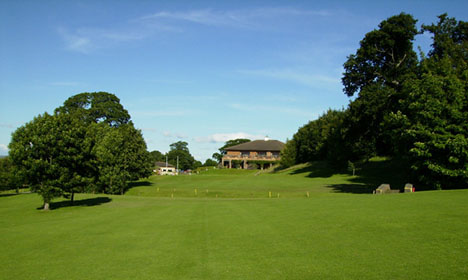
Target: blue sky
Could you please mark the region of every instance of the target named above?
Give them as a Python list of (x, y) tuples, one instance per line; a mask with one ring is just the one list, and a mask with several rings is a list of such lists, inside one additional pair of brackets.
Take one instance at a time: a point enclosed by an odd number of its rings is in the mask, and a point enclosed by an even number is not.
[[(283, 141), (292, 137), (299, 127), (316, 118), (329, 108), (339, 109), (348, 105), (350, 99), (343, 94), (341, 82), (342, 66), (348, 55), (354, 53), (365, 33), (375, 29), (382, 20), (401, 12), (411, 13), (418, 20), (418, 24), (437, 22), (437, 16), (445, 12), (459, 20), (468, 21), (468, 1), (229, 1), (16, 1), (2, 0), (0, 4), (0, 155), (5, 155), (13, 131), (39, 114), (51, 112), (69, 97), (82, 92), (106, 91), (117, 95), (130, 114), (136, 127), (142, 130), (149, 150), (168, 151), (170, 144), (181, 140), (189, 143), (189, 149), (196, 159), (204, 161), (229, 139), (242, 138), (258, 139), (266, 136)], [(430, 38), (426, 35), (419, 35), (416, 44), (427, 50)]]

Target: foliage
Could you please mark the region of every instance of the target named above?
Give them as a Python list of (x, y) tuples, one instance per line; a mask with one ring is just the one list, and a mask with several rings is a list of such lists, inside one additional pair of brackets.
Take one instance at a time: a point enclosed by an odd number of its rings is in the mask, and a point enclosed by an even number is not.
[(292, 140), (287, 142), (282, 154), (281, 164), (285, 167), (298, 163), (311, 162), (309, 161), (329, 159), (333, 161), (335, 160), (334, 156), (336, 152), (343, 150), (339, 147), (342, 145), (341, 136), (342, 125), (345, 114), (343, 111), (332, 110), (330, 109), (316, 120), (312, 121), (300, 128), (294, 136)]
[[(122, 192), (128, 180), (134, 180), (151, 175), (150, 158), (140, 131), (134, 128), (127, 111), (123, 107), (115, 95), (103, 92), (84, 93), (73, 96), (66, 100), (63, 106), (56, 109), (53, 115), (45, 113), (36, 117), (30, 122), (19, 128), (13, 133), (10, 145), (10, 157), (21, 180), (42, 196), (44, 204), (46, 210), (52, 199), (61, 196), (73, 198), (76, 192), (97, 191)], [(105, 187), (102, 182), (113, 182)]]
[(216, 166), (218, 165), (217, 161), (211, 159), (207, 159), (203, 165), (204, 166)]
[(127, 111), (120, 103), (120, 100), (113, 94), (105, 92), (97, 92), (89, 93), (85, 92), (73, 96), (67, 99), (64, 103), (65, 104), (54, 111), (59, 114), (67, 114), (72, 113), (78, 115), (81, 119), (87, 123), (95, 122), (96, 123), (102, 122), (107, 124), (112, 127), (116, 127), (128, 123), (130, 120), (130, 116)]
[(150, 159), (154, 165), (155, 162), (165, 162), (165, 155), (163, 155), (160, 151), (154, 150), (149, 153)]
[(372, 84), (377, 84), (394, 88), (400, 86), (402, 81), (406, 75), (411, 75), (417, 64), (417, 57), (414, 51), (412, 42), (418, 31), (415, 25), (417, 21), (410, 15), (402, 13), (381, 22), (378, 30), (374, 30), (366, 34), (364, 38), (360, 43), (360, 47), (355, 54), (350, 55), (344, 65), (345, 71), (342, 81), (344, 86), (344, 92), (349, 96), (353, 96), (355, 92), (360, 92), (366, 87)]
[(0, 190), (7, 190), (14, 189), (18, 190), (21, 186), (21, 180), (17, 174), (17, 171), (10, 158), (8, 157), (4, 157), (0, 158)]
[(146, 149), (146, 144), (140, 131), (136, 129), (135, 129), (131, 123), (119, 126), (118, 128), (106, 129), (104, 136), (98, 142), (95, 148), (99, 173), (99, 180), (102, 190), (108, 193), (118, 193), (123, 194), (127, 186), (127, 182), (150, 176), (152, 168), (152, 163), (149, 154)]
[(89, 162), (87, 161), (91, 156), (91, 144), (86, 137), (88, 127), (72, 115), (50, 115), (46, 113), (38, 116), (32, 121), (19, 128), (13, 133), (10, 145), (10, 156), (17, 167), (21, 176), (30, 186), (32, 190), (37, 192), (43, 197), (45, 210), (53, 198), (74, 193), (83, 190), (84, 186), (90, 182)]
[(284, 151), (282, 163), (286, 166), (296, 163), (325, 159), (342, 166), (349, 162), (366, 161), (377, 155), (383, 156), (388, 155), (399, 158), (414, 171), (414, 178), (424, 186), (435, 189), (468, 187), (468, 32), (468, 23), (450, 18), (445, 14), (441, 15), (437, 24), (422, 25), (422, 31), (432, 34), (432, 48), (426, 58), (422, 52), (420, 61), (413, 50), (414, 37), (419, 33), (415, 26), (416, 20), (410, 15), (402, 13), (381, 22), (378, 29), (366, 34), (355, 54), (350, 55), (344, 65), (345, 71), (342, 80), (345, 94), (349, 96), (357, 95), (344, 112), (329, 112), (300, 128)]
[[(179, 169), (184, 170), (192, 169), (196, 168), (195, 163), (196, 163), (194, 158), (190, 153), (188, 146), (188, 143), (183, 141), (179, 141), (170, 145), (170, 150), (167, 154), (168, 160), (172, 165), (177, 166), (177, 162), (178, 164)], [(200, 165), (201, 167), (201, 162)]]
[(288, 140), (287, 140), (283, 149), (281, 152), (280, 157), (280, 165), (282, 168), (286, 168), (292, 166), (297, 163), (296, 162), (296, 149), (297, 151), (296, 144), (294, 139)]

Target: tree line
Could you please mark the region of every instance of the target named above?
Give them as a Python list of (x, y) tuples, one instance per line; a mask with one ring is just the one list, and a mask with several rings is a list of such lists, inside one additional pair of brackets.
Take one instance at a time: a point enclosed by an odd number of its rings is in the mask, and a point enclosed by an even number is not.
[[(287, 143), (282, 153), (281, 165), (285, 166), (317, 160), (326, 160), (335, 165), (339, 166), (358, 161), (364, 161), (376, 155), (388, 156), (397, 158), (410, 169), (412, 178), (429, 189), (468, 188), (468, 23), (449, 17), (445, 14), (439, 16), (436, 24), (416, 26), (417, 20), (408, 14), (402, 13), (382, 21), (376, 29), (366, 34), (355, 54), (349, 55), (345, 63), (342, 81), (345, 95), (354, 98), (344, 110), (328, 110), (317, 119), (301, 127)], [(416, 36), (423, 33), (431, 34), (432, 44), (429, 52), (425, 55), (419, 48), (419, 55), (414, 51), (413, 44)]]

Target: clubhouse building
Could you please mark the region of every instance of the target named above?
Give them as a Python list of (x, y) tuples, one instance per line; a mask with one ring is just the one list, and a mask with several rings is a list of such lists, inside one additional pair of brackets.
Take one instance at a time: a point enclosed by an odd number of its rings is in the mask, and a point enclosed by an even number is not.
[(257, 140), (230, 147), (225, 149), (226, 153), (223, 157), (221, 163), (224, 168), (239, 168), (243, 169), (254, 168), (258, 168), (262, 169), (270, 167), (280, 160), (280, 152), (284, 149), (285, 144), (279, 141), (266, 138), (263, 140)]

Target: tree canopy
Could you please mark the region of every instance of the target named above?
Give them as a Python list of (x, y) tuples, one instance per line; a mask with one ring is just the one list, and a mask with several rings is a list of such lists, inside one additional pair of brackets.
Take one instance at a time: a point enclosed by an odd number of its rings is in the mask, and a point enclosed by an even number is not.
[(34, 190), (41, 195), (44, 201), (44, 209), (48, 209), (50, 201), (54, 198), (61, 196), (73, 198), (74, 192), (97, 191), (103, 191), (111, 193), (122, 193), (128, 181), (148, 176), (151, 171), (151, 167), (149, 154), (146, 150), (146, 145), (140, 131), (135, 129), (126, 110), (119, 104), (119, 99), (112, 94), (101, 92), (78, 94), (65, 101), (64, 106), (57, 108), (53, 115), (45, 113), (36, 117), (31, 121), (20, 127), (13, 134), (9, 145), (11, 161), (17, 169), (18, 176)]

